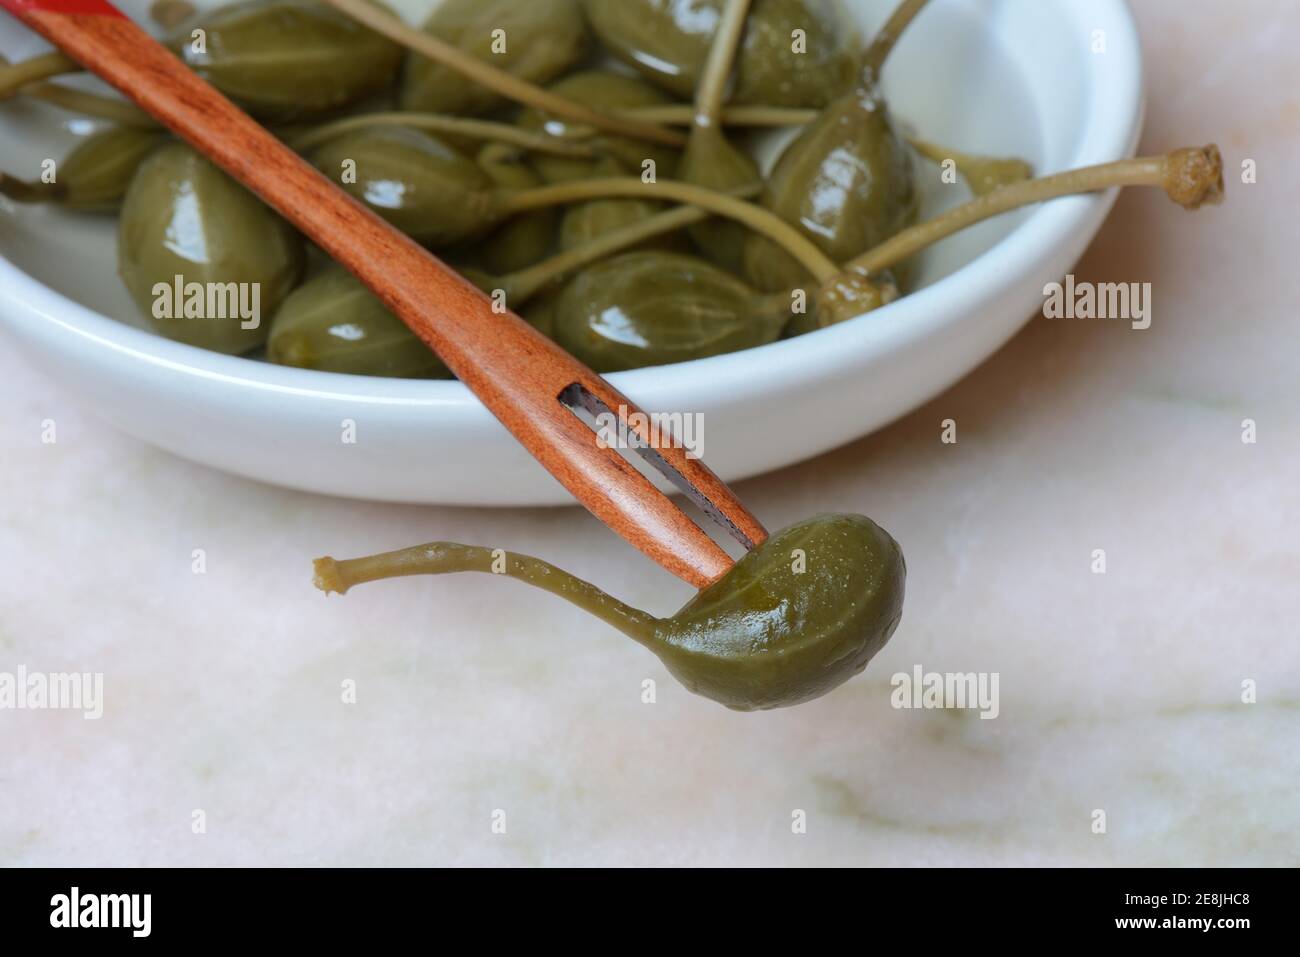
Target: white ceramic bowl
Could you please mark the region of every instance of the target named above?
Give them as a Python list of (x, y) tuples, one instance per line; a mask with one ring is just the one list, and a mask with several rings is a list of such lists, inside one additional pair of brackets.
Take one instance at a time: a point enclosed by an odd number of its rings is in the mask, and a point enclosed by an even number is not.
[[(270, 483), (337, 495), (420, 503), (528, 505), (569, 502), (565, 492), (458, 382), (389, 380), (312, 372), (206, 352), (147, 332), (116, 276), (113, 222), (0, 202), (0, 323), (26, 354), (94, 410), (121, 429), (191, 460)], [(1004, 343), (1042, 304), (1042, 287), (1067, 272), (1093, 237), (1115, 197), (1101, 195), (1064, 199), (980, 226), (945, 242), (925, 257), (920, 290), (873, 314), (813, 334), (737, 354), (611, 375), (612, 382), (647, 410), (703, 414), (705, 461), (729, 481), (803, 460), (879, 428), (945, 389)], [(1140, 51), (1133, 23), (1123, 0), (935, 0), (896, 49), (884, 79), (894, 114), (933, 140), (971, 151), (1022, 155), (1043, 172), (1113, 160), (1132, 154), (1140, 132), (1144, 104)], [(0, 163), (8, 170), (36, 169), (41, 157), (62, 155), (88, 125), (44, 105), (11, 102), (0, 108)], [(13, 60), (46, 48), (12, 19), (0, 15), (0, 51)], [(895, 0), (846, 0), (866, 35), (884, 19)], [(962, 198), (927, 167), (928, 213)], [(121, 4), (137, 22), (144, 22), (145, 0)], [(343, 420), (356, 422), (355, 444), (342, 442)], [(411, 21), (432, 3), (399, 5)]]

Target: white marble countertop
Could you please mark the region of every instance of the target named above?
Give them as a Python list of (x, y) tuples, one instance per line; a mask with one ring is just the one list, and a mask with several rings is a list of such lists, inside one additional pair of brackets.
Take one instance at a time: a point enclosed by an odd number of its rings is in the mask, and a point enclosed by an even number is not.
[[(1040, 319), (951, 391), (876, 436), (738, 489), (772, 528), (822, 510), (864, 511), (893, 532), (910, 558), (904, 623), (866, 673), (818, 702), (785, 711), (738, 715), (682, 690), (649, 653), (549, 596), (484, 576), (387, 582), (327, 600), (310, 587), (308, 558), (443, 538), (494, 544), (544, 556), (657, 613), (670, 613), (688, 594), (578, 509), (502, 511), (401, 507), (325, 499), (261, 486), (186, 463), (113, 431), (6, 350), (0, 359), (0, 671), (102, 671), (105, 711), (97, 722), (68, 711), (0, 710), (0, 865), (55, 864), (1291, 864), (1300, 863), (1300, 373), (1296, 210), (1300, 208), (1300, 62), (1293, 56), (1300, 6), (1286, 1), (1137, 0), (1151, 82), (1146, 150), (1217, 139), (1229, 163), (1229, 205), (1191, 217), (1154, 194), (1126, 194), (1076, 273), (1080, 280), (1152, 282), (1153, 326)], [(891, 675), (924, 671), (999, 673), (999, 714), (891, 708)], [(1245, 158), (1257, 161), (1258, 184), (1237, 182)], [(44, 419), (58, 421), (58, 444), (39, 441)], [(957, 444), (940, 442), (942, 419), (957, 420)], [(192, 550), (202, 548), (207, 574), (192, 574)], [(1242, 420), (1256, 421), (1257, 442), (1242, 442)], [(641, 702), (645, 678), (657, 681), (656, 702)], [(1106, 550), (1106, 574), (1093, 574), (1094, 549)]]

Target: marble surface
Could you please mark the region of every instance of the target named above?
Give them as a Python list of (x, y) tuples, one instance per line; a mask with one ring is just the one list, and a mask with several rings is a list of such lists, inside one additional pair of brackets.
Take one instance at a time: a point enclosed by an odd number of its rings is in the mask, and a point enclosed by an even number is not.
[[(1295, 865), (1300, 862), (1300, 543), (1300, 343), (1294, 214), (1300, 200), (1300, 67), (1289, 41), (1300, 31), (1300, 6), (1287, 1), (1137, 0), (1151, 82), (1146, 151), (1217, 139), (1229, 162), (1229, 205), (1190, 216), (1153, 194), (1126, 194), (1076, 273), (1079, 280), (1152, 282), (1153, 325), (1040, 319), (951, 391), (884, 431), (819, 459), (739, 486), (741, 494), (773, 528), (821, 510), (864, 511), (893, 532), (909, 555), (908, 601), (902, 627), (866, 673), (823, 699), (789, 711), (738, 715), (682, 690), (649, 653), (549, 596), (485, 576), (387, 582), (327, 600), (309, 586), (309, 559), (447, 537), (542, 554), (639, 606), (668, 614), (688, 593), (577, 509), (506, 511), (395, 507), (313, 497), (250, 483), (183, 462), (114, 432), (6, 350), (0, 358), (0, 670), (103, 672), (103, 718), (56, 710), (0, 710), (0, 864), (463, 864)], [(999, 674), (999, 716), (982, 721), (975, 711), (891, 708), (891, 675), (923, 670)], [(1242, 159), (1257, 161), (1258, 183), (1237, 182)], [(957, 444), (940, 441), (945, 418), (957, 421)], [(40, 442), (45, 419), (57, 422), (57, 443)], [(1257, 442), (1242, 442), (1242, 420), (1256, 422)], [(1094, 549), (1106, 550), (1106, 574), (1093, 573)], [(193, 574), (193, 550), (205, 550), (206, 574)], [(656, 702), (642, 703), (644, 680), (656, 681)], [(1255, 682), (1256, 703), (1242, 703), (1243, 680)]]

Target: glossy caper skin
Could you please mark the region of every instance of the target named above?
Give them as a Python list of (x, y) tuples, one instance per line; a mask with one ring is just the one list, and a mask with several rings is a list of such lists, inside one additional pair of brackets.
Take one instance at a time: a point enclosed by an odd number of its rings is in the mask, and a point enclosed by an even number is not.
[[(129, 293), (157, 331), (169, 338), (222, 353), (242, 354), (262, 345), (267, 337), (271, 317), (297, 282), (305, 260), (300, 234), (251, 193), (187, 145), (174, 142), (159, 147), (140, 164), (122, 203), (118, 227), (118, 269)], [(261, 320), (255, 328), (242, 328), (241, 318), (161, 318), (155, 315), (157, 283), (171, 285), (178, 274), (185, 283), (257, 284)]]
[[(732, 103), (819, 109), (852, 83), (858, 54), (856, 37), (844, 24), (836, 8), (836, 0), (754, 0), (737, 60)], [(683, 99), (692, 98), (702, 72), (725, 0), (583, 0), (593, 30), (610, 52), (660, 87)], [(792, 42), (793, 30), (806, 30), (807, 50), (795, 53)]]
[[(422, 29), (444, 41), (530, 83), (543, 85), (567, 72), (586, 57), (590, 39), (578, 0), (442, 0)], [(400, 97), (401, 109), (440, 113), (479, 114), (504, 106), (505, 100), (452, 70), (411, 52), (404, 67)], [(504, 51), (493, 49), (494, 43), (504, 43)]]
[(776, 340), (790, 314), (772, 307), (741, 281), (701, 259), (673, 253), (644, 251), (625, 254), (591, 266), (573, 278), (560, 294), (555, 307), (555, 339), (572, 354), (598, 372), (611, 372), (692, 360), (758, 346)]
[(127, 127), (113, 127), (93, 134), (78, 144), (58, 166), (57, 177), (61, 189), (57, 202), (66, 208), (86, 212), (114, 212), (119, 208), (139, 166), (149, 154), (166, 140), (166, 135), (156, 130)]
[[(694, 129), (676, 172), (678, 179), (724, 193), (763, 182), (760, 170), (751, 157), (730, 143), (717, 126)], [(744, 248), (750, 232), (742, 224), (718, 217), (691, 227), (689, 234), (702, 255), (732, 272), (740, 272), (743, 267)]]
[[(894, 126), (886, 106), (875, 89), (857, 89), (826, 108), (784, 151), (768, 180), (762, 204), (798, 228), (837, 264), (845, 262), (877, 245), (917, 220), (921, 198), (915, 185), (912, 154)], [(805, 273), (792, 258), (764, 236), (750, 235), (745, 242), (744, 275), (762, 292), (792, 288), (808, 281)]]
[[(325, 3), (314, 0), (249, 0), (214, 10), (182, 28), (169, 43), (172, 50), (199, 75), (259, 119), (282, 122), (331, 111), (365, 100), (391, 87), (402, 59), (402, 48)], [(199, 49), (192, 34), (197, 28), (206, 32), (203, 48)]]
[(425, 378), (450, 378), (450, 372), (438, 357), (358, 280), (341, 267), (333, 264), (289, 294), (273, 318), (267, 343), (267, 358), (280, 365), (358, 375)]
[(475, 162), (428, 133), (404, 127), (378, 126), (339, 135), (313, 151), (310, 158), (315, 167), (398, 229), (425, 245), (440, 248), (479, 238), (498, 225), (494, 213), (496, 184)]
[(854, 514), (824, 514), (786, 528), (743, 556), (723, 577), (700, 592), (672, 617), (657, 622), (649, 646), (676, 678), (692, 691), (741, 712), (790, 706), (819, 697), (861, 672), (894, 632), (901, 618), (907, 570), (899, 544), (869, 518)]
[[(623, 175), (644, 175), (646, 160), (653, 160), (655, 176), (659, 178), (674, 178), (680, 152), (672, 147), (632, 138), (601, 133), (588, 140), (600, 155), (598, 159), (589, 160), (550, 156), (539, 154), (532, 159), (535, 167), (546, 182), (555, 183)], [(570, 75), (547, 87), (551, 92), (603, 112), (668, 105), (672, 99), (641, 80), (605, 70), (584, 70)], [(529, 107), (519, 114), (518, 124), (526, 129), (564, 136), (573, 132), (574, 124)]]

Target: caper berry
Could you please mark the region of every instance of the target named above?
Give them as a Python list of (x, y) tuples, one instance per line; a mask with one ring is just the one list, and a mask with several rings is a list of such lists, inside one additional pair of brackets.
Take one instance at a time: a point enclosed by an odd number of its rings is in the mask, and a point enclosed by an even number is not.
[[(739, 53), (732, 103), (790, 107), (821, 108), (852, 82), (858, 53), (855, 35), (842, 21), (834, 0), (755, 0), (748, 19), (742, 48)], [(709, 45), (720, 18), (723, 0), (583, 0), (593, 29), (609, 51), (660, 87), (684, 99), (694, 93), (708, 55)], [(803, 45), (792, 43), (796, 31), (802, 31)]]
[[(590, 40), (578, 0), (442, 0), (424, 25), (425, 31), (529, 83), (544, 84), (560, 76), (585, 58)], [(403, 109), (441, 113), (481, 114), (499, 107), (505, 102), (500, 96), (481, 87), (454, 71), (413, 53), (408, 56), (403, 75), (400, 102)]]
[(274, 316), (267, 345), (267, 357), (278, 364), (319, 370), (362, 375), (425, 378), (450, 378), (450, 372), (438, 357), (367, 288), (342, 267), (332, 265), (292, 292)]
[[(118, 227), (118, 264), (121, 277), (142, 312), (163, 336), (219, 352), (238, 354), (257, 348), (266, 340), (271, 317), (297, 281), (304, 263), (303, 243), (298, 233), (259, 199), (187, 145), (175, 142), (159, 147), (140, 164), (123, 201)], [(256, 303), (256, 315), (243, 316), (231, 308), (234, 296), (242, 303)], [(196, 289), (204, 294), (197, 304), (189, 293)], [(184, 303), (172, 291), (178, 286), (185, 292)]]
[(198, 74), (258, 118), (282, 122), (337, 109), (361, 101), (390, 87), (402, 58), (400, 47), (328, 5), (314, 0), (247, 0), (209, 12), (179, 31), (169, 43), (174, 52)]
[(788, 306), (763, 300), (741, 281), (705, 261), (684, 255), (660, 252), (631, 252), (600, 263), (575, 276), (559, 295), (555, 308), (556, 340), (572, 354), (601, 373), (683, 361), (736, 351), (774, 341), (790, 317)]
[(857, 514), (824, 514), (788, 527), (744, 555), (724, 576), (698, 593), (673, 616), (661, 619), (626, 605), (584, 581), (533, 557), (490, 550), (443, 541), (353, 560), (317, 559), (315, 585), (325, 592), (345, 592), (355, 584), (396, 576), (474, 571), (502, 573), (550, 591), (596, 615), (651, 650), (686, 688), (736, 710), (746, 711), (791, 706), (819, 697), (861, 672), (891, 637), (901, 619), (907, 569), (898, 543), (872, 520)]

